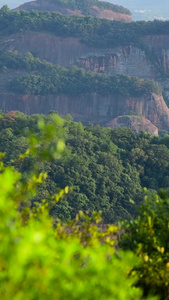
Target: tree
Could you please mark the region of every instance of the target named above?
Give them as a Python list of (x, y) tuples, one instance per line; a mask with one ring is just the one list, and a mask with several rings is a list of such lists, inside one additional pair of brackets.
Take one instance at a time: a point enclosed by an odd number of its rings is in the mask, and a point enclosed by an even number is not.
[(63, 151), (63, 142), (59, 135), (59, 129), (62, 123), (61, 119), (57, 118), (53, 116), (50, 124), (45, 125), (42, 119), (39, 123), (39, 127), (42, 131), (38, 139), (34, 136), (31, 136), (30, 147), (19, 159), (24, 159), (29, 155), (36, 157), (36, 165), (30, 173), (26, 182), (22, 180), (22, 176), (12, 167), (4, 167), (2, 162), (0, 165), (0, 215), (1, 219), (0, 226), (0, 241), (1, 245), (0, 250), (0, 297), (5, 300), (10, 299), (35, 299), (40, 300), (55, 299), (90, 300), (103, 299), (130, 300), (141, 299), (142, 295), (141, 289), (132, 287), (136, 280), (135, 276), (128, 276), (134, 264), (137, 263), (132, 253), (116, 253), (113, 246), (114, 242), (108, 237), (117, 230), (114, 226), (110, 226), (103, 234), (95, 224), (100, 221), (96, 213), (93, 220), (91, 220), (81, 212), (74, 223), (66, 225), (57, 222), (53, 228), (53, 222), (49, 215), (49, 208), (53, 206), (60, 198), (64, 194), (68, 192), (68, 188), (61, 190), (59, 194), (53, 195), (49, 203), (44, 200), (32, 208), (29, 208), (29, 200), (36, 195), (36, 187), (46, 178), (47, 174), (40, 172), (40, 160), (57, 159)]
[(136, 219), (126, 222), (124, 228), (123, 227), (124, 232), (120, 243), (123, 248), (132, 250), (140, 259), (140, 264), (134, 269), (138, 276), (138, 286), (141, 286), (144, 290), (145, 295), (150, 291), (154, 294), (159, 295), (161, 300), (165, 300), (169, 299), (169, 229), (168, 223), (169, 217), (169, 193), (161, 190), (158, 194), (146, 194), (144, 203), (140, 207)]

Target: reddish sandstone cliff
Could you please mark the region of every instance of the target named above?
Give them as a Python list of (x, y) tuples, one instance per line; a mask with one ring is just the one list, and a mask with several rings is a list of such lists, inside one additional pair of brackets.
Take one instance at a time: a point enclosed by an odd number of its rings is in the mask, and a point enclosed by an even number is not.
[(85, 124), (90, 123), (105, 125), (112, 120), (121, 115), (126, 115), (131, 112), (147, 119), (160, 130), (169, 130), (169, 110), (166, 105), (162, 96), (154, 94), (136, 98), (127, 98), (120, 96), (114, 95), (102, 96), (94, 93), (92, 94), (87, 94), (74, 97), (63, 95), (50, 95), (44, 96), (26, 95), (4, 94), (0, 94), (0, 108), (5, 112), (13, 110), (18, 110), (28, 114), (41, 113), (48, 114), (50, 110), (56, 110), (63, 116), (67, 114), (72, 114), (72, 115), (76, 121), (81, 121)]

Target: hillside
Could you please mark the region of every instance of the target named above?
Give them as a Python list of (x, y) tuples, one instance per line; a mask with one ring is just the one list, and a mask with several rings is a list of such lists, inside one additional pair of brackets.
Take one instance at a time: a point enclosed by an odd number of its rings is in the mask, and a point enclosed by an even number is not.
[(74, 65), (81, 67), (88, 71), (105, 73), (109, 75), (115, 75), (121, 73), (126, 75), (152, 79), (159, 82), (163, 87), (165, 100), (169, 102), (169, 84), (168, 80), (169, 72), (169, 59), (168, 55), (169, 47), (169, 22), (153, 21), (155, 22), (140, 22), (124, 23), (99, 19), (88, 17), (84, 18), (75, 16), (64, 16), (60, 14), (34, 11), (30, 12), (22, 11), (12, 12), (1, 9), (0, 28), (1, 28), (0, 35), (1, 40), (0, 49), (5, 51), (16, 50), (23, 54), (30, 52), (36, 56), (62, 66), (67, 67)]
[(33, 10), (56, 12), (62, 13), (62, 14), (66, 15), (89, 16), (107, 19), (114, 20), (127, 21), (127, 22), (131, 21), (131, 14), (129, 10), (124, 8), (124, 7), (112, 4), (108, 2), (106, 2), (95, 0), (41, 0), (36, 1), (27, 2), (14, 10), (18, 10), (23, 9), (28, 11)]
[[(52, 148), (50, 142), (42, 143), (40, 148), (36, 148), (36, 139), (43, 139), (39, 126), (46, 122), (50, 131), (52, 122), (57, 116), (56, 112), (51, 111), (49, 115), (40, 115), (41, 123), (39, 121), (39, 115), (34, 115), (28, 116), (18, 112), (14, 111), (7, 114), (1, 114), (0, 125), (0, 152), (6, 152), (6, 154), (2, 159), (5, 165), (14, 165), (18, 171), (22, 173), (24, 182), (26, 181), (33, 167), (36, 167), (34, 152), (24, 159), (16, 159), (20, 154), (25, 152), (28, 147), (28, 136), (32, 137), (32, 145), (39, 156), (38, 167), (49, 175), (38, 188), (36, 197), (31, 197), (31, 206), (45, 198), (50, 202), (52, 194), (56, 193), (58, 188), (64, 189), (68, 184), (70, 190), (69, 194), (65, 196), (63, 200), (52, 206), (51, 215), (55, 218), (60, 218), (64, 220), (69, 220), (75, 218), (76, 214), (79, 210), (87, 211), (90, 215), (94, 211), (102, 211), (103, 222), (107, 224), (117, 222), (124, 219), (129, 219), (135, 215), (136, 208), (143, 199), (143, 187), (155, 190), (169, 187), (169, 136), (161, 138), (141, 132), (137, 134), (126, 128), (118, 128), (114, 129), (101, 127), (98, 125), (94, 126), (91, 124), (85, 127), (80, 122), (76, 123), (71, 120), (70, 115), (66, 116), (64, 121), (60, 122), (59, 127), (64, 124), (63, 128), (54, 127), (56, 131), (62, 139), (65, 139), (67, 150), (63, 152), (63, 156), (56, 159), (48, 160), (44, 161), (42, 158), (52, 154), (56, 140), (52, 140)], [(48, 134), (43, 137), (50, 140), (53, 130)], [(129, 200), (131, 199), (135, 200), (135, 205)], [(48, 155), (46, 151), (50, 151)]]
[[(124, 23), (89, 17), (66, 16), (54, 13), (33, 11), (29, 12), (23, 11), (12, 11), (5, 7), (0, 10), (0, 39), (0, 49), (2, 53), (13, 51), (5, 58), (2, 54), (1, 89), (1, 106), (4, 112), (17, 109), (27, 113), (46, 113), (53, 108), (63, 115), (71, 113), (76, 120), (81, 120), (86, 124), (92, 122), (105, 125), (119, 116), (133, 113), (152, 122), (151, 130), (146, 120), (142, 118), (143, 126), (137, 124), (136, 128), (143, 128), (147, 131), (157, 134), (157, 130), (168, 130), (168, 110), (157, 84), (149, 79), (154, 79), (162, 85), (163, 92), (166, 102), (168, 99), (169, 81), (168, 57), (169, 39), (168, 35), (169, 23), (157, 21), (149, 23), (142, 22)], [(69, 71), (47, 66), (45, 72), (39, 69), (36, 58), (44, 59), (62, 67), (71, 68)], [(133, 94), (133, 85), (136, 81), (137, 88)], [(73, 65), (85, 69), (87, 73), (74, 67)], [(19, 57), (15, 50), (26, 58)], [(7, 88), (3, 85), (11, 82)], [(60, 75), (61, 71), (61, 80), (57, 81)], [(144, 86), (150, 87), (144, 91)], [(33, 63), (36, 67), (31, 70)], [(94, 72), (100, 74), (93, 74), (89, 72)], [(40, 66), (44, 64), (39, 61)], [(119, 75), (119, 73), (127, 75)]]

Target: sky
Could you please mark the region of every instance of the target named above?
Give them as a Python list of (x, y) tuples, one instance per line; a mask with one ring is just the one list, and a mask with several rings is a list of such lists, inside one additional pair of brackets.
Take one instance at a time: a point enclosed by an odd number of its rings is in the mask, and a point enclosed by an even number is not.
[[(132, 12), (132, 16), (133, 20), (147, 20), (160, 19), (164, 20), (169, 19), (169, 0), (109, 0), (109, 2), (116, 4), (121, 5), (127, 8)], [(8, 5), (11, 9), (17, 7), (22, 4), (26, 2), (30, 2), (27, 0), (0, 0), (0, 8), (4, 5)]]
[(169, 19), (169, 0), (109, 0), (109, 2), (116, 4), (121, 5), (127, 8), (132, 12), (132, 16), (133, 20), (148, 20), (159, 19), (164, 20)]
[(12, 9), (13, 8), (15, 8), (20, 5), (26, 2), (29, 2), (26, 0), (0, 0), (0, 8), (4, 5), (8, 5), (8, 7)]

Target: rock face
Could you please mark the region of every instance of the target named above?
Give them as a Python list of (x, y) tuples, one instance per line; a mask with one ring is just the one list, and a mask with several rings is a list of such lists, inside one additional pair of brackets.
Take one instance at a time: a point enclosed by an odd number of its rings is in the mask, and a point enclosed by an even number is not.
[[(65, 37), (58, 37), (52, 34), (40, 33), (16, 33), (0, 43), (0, 50), (16, 50), (23, 54), (31, 52), (41, 58), (51, 62), (65, 67), (69, 67), (74, 64), (88, 71), (107, 73), (109, 75), (114, 75), (119, 73), (142, 78), (148, 78), (153, 79), (161, 83), (169, 100), (169, 79), (163, 79), (159, 71), (159, 67), (163, 69), (169, 74), (169, 35), (161, 36), (148, 36), (144, 38), (144, 42), (154, 54), (155, 59), (155, 63), (147, 58), (144, 50), (132, 45), (116, 47), (108, 49), (100, 49), (86, 45), (77, 38)], [(114, 95), (103, 96), (95, 94), (83, 95), (77, 97), (73, 97), (64, 95), (54, 96), (55, 95), (41, 96), (28, 95), (24, 96), (8, 94), (9, 95), (1, 95), (0, 103), (0, 107), (5, 112), (12, 110), (19, 110), (28, 114), (37, 113), (47, 113), (51, 110), (55, 110), (64, 115), (68, 113), (72, 114), (75, 120), (79, 120), (86, 124), (89, 122), (98, 123), (104, 125), (121, 115), (126, 115), (132, 111), (132, 112), (149, 120), (159, 129), (169, 130), (169, 111), (162, 96), (155, 94), (138, 98), (125, 98), (120, 96)]]
[[(17, 8), (14, 10), (25, 10), (29, 11), (32, 10), (47, 11), (52, 12), (54, 11), (67, 15), (85, 16), (85, 14), (80, 10), (74, 10), (66, 8), (63, 7), (58, 4), (50, 2), (47, 0), (40, 1), (36, 0), (38, 1), (33, 1), (25, 3), (21, 5)], [(94, 17), (107, 19), (127, 22), (131, 22), (131, 15), (121, 13), (106, 9), (101, 9), (95, 5), (90, 7), (89, 14), (90, 15)]]
[(169, 35), (157, 35), (153, 36), (147, 36), (142, 39), (149, 48), (153, 54), (158, 64), (163, 70), (169, 74)]
[(0, 43), (0, 50), (16, 50), (23, 54), (30, 52), (39, 57), (55, 64), (58, 64), (65, 67), (69, 67), (72, 65), (76, 65), (83, 68), (87, 71), (101, 72), (110, 75), (114, 75), (119, 73), (131, 76), (136, 76), (142, 78), (148, 78), (157, 81), (162, 85), (169, 101), (169, 79), (163, 79), (158, 69), (166, 71), (169, 75), (169, 35), (157, 36), (159, 35), (147, 36), (142, 40), (151, 51), (154, 61), (147, 58), (145, 51), (133, 45), (123, 46), (109, 48), (102, 48), (100, 49), (93, 47), (87, 45), (77, 38), (65, 37), (65, 38), (56, 36), (51, 34), (41, 33), (19, 33), (9, 36), (7, 39)]
[(98, 51), (97, 54), (91, 52), (91, 53), (82, 56), (74, 60), (73, 64), (75, 64), (79, 67), (83, 68), (88, 71), (105, 73), (109, 75), (115, 75), (119, 73), (132, 76), (136, 76), (142, 78), (157, 78), (157, 73), (155, 67), (148, 61), (144, 52), (140, 49), (134, 46), (129, 46), (121, 47), (117, 47), (113, 49), (109, 49)]
[(157, 67), (161, 68), (169, 74), (169, 35), (163, 36), (148, 36), (144, 38), (144, 42), (151, 50), (154, 56), (155, 62), (150, 61), (147, 57), (144, 50), (132, 45), (107, 48), (101, 48), (101, 49), (89, 46), (84, 43), (78, 38), (66, 37), (59, 37), (51, 34), (27, 32), (28, 33), (19, 33), (9, 36), (7, 39), (0, 43), (0, 50), (18, 50), (20, 53), (25, 54), (30, 51), (42, 59), (45, 59), (55, 64), (58, 64), (65, 67), (69, 67), (74, 64), (84, 68), (88, 71), (104, 72), (110, 75), (121, 73), (127, 75), (153, 79), (160, 80), (161, 76)]
[[(107, 124), (119, 116), (122, 116), (130, 114), (136, 114), (147, 119), (160, 130), (169, 130), (169, 111), (162, 96), (155, 94), (145, 96), (147, 97), (131, 98), (127, 98), (117, 95), (112, 95), (102, 96), (95, 93), (91, 94), (86, 94), (74, 97), (66, 95), (51, 95), (43, 96), (27, 95), (3, 94), (0, 95), (0, 108), (5, 112), (16, 110), (18, 110), (27, 114), (41, 113), (48, 114), (50, 110), (55, 110), (64, 117), (67, 114), (71, 114), (75, 121), (80, 121), (86, 124), (91, 123), (105, 125)], [(151, 129), (149, 125), (150, 131), (156, 133), (156, 128)]]
[(104, 72), (109, 75), (114, 75), (119, 73), (145, 78), (157, 78), (159, 75), (154, 65), (148, 61), (144, 52), (140, 49), (131, 45), (124, 47), (124, 46), (107, 49), (100, 49), (93, 47), (91, 47), (83, 43), (77, 38), (66, 37), (66, 38), (56, 36), (51, 34), (39, 33), (20, 33), (9, 36), (5, 41), (0, 43), (0, 50), (16, 50), (23, 54), (31, 52), (41, 58), (51, 62), (65, 67), (69, 67), (74, 64), (88, 71)]
[(113, 129), (119, 127), (125, 127), (129, 128), (134, 132), (136, 133), (140, 131), (144, 131), (149, 133), (152, 135), (158, 136), (158, 128), (150, 122), (150, 121), (143, 117), (137, 116), (119, 116), (107, 124), (107, 126), (113, 128)]

